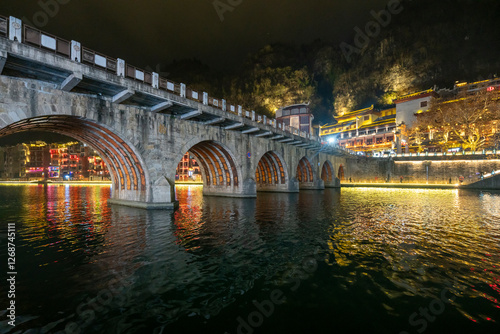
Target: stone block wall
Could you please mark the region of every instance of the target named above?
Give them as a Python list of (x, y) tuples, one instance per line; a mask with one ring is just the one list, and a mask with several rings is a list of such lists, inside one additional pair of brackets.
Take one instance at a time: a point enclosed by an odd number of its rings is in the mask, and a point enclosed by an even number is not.
[(415, 158), (411, 161), (409, 158), (401, 159), (378, 159), (362, 157), (352, 159), (348, 159), (344, 167), (345, 178), (342, 182), (349, 182), (350, 177), (352, 182), (373, 183), (383, 183), (387, 182), (400, 183), (401, 177), (403, 183), (446, 184), (457, 184), (462, 176), (465, 184), (480, 181), (482, 174), (488, 174), (493, 171), (500, 171), (500, 157), (496, 156), (478, 156), (465, 158), (457, 156), (455, 157), (434, 157), (428, 160)]
[(392, 168), (392, 174), (397, 178), (403, 176), (404, 182), (437, 184), (450, 183), (450, 178), (452, 184), (459, 183), (459, 179), (462, 175), (465, 183), (474, 182), (480, 180), (481, 173), (490, 173), (494, 171), (500, 170), (500, 160), (496, 159), (482, 159), (480, 160), (439, 160), (433, 161), (394, 161)]

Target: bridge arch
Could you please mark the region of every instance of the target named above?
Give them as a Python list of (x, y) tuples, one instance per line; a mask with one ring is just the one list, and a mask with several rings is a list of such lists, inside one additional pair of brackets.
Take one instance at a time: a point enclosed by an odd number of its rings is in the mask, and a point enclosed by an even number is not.
[(88, 145), (98, 152), (109, 168), (113, 186), (113, 199), (125, 201), (144, 202), (153, 202), (153, 192), (151, 188), (148, 171), (141, 156), (133, 146), (107, 127), (86, 118), (66, 115), (47, 115), (23, 119), (6, 126), (0, 130), (0, 137), (16, 133), (35, 130), (62, 134), (76, 139)]
[(313, 167), (310, 161), (307, 157), (304, 156), (299, 162), (297, 166), (296, 175), (297, 180), (299, 183), (299, 187), (302, 188), (307, 188), (313, 186), (314, 182), (314, 172)]
[(261, 156), (257, 165), (255, 172), (256, 191), (278, 192), (289, 191), (289, 181), (288, 170), (285, 161), (279, 153), (275, 151), (268, 151)]
[(333, 167), (331, 163), (327, 160), (328, 161), (325, 161), (323, 165), (321, 174), (321, 178), (325, 183), (330, 182), (332, 182), (334, 177), (333, 174)]
[(198, 141), (194, 140), (182, 148), (183, 154), (187, 152), (193, 155), (200, 166), (204, 186), (202, 192), (206, 195), (216, 195), (223, 196), (231, 194), (236, 194), (242, 191), (241, 172), (237, 164), (237, 160), (229, 148), (225, 145), (217, 141), (212, 140)]
[(333, 164), (328, 160), (326, 160), (323, 164), (321, 171), (321, 179), (323, 180), (325, 187), (337, 187), (339, 186), (338, 182), (338, 178), (336, 178), (335, 174), (335, 170)]
[(340, 164), (338, 170), (337, 176), (340, 181), (345, 180), (345, 170), (343, 164)]

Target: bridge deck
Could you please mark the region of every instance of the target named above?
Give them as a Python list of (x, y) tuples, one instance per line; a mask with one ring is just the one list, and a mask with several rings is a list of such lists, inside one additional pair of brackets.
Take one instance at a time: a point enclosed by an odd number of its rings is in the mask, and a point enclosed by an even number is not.
[[(107, 101), (144, 108), (150, 111), (169, 115), (193, 122), (197, 122), (272, 140), (280, 140), (290, 145), (299, 145), (304, 148), (317, 151), (321, 149), (320, 138), (280, 123), (273, 119), (259, 115), (252, 111), (245, 110), (240, 106), (230, 104), (225, 100), (211, 97), (205, 92), (200, 93), (189, 88), (185, 84), (173, 82), (165, 78), (160, 77), (157, 73), (145, 71), (128, 64), (124, 60), (100, 54), (74, 41), (67, 41), (22, 23), (18, 18), (0, 16), (0, 75), (31, 79), (52, 83), (62, 90), (82, 94), (96, 95)], [(328, 151), (332, 154), (350, 154), (338, 148), (323, 147), (323, 152)]]

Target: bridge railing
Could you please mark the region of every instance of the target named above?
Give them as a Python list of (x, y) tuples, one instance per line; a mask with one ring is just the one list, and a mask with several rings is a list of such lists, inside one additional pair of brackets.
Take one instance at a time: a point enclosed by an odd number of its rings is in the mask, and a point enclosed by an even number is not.
[(23, 39), (24, 43), (41, 48), (48, 51), (52, 51), (56, 53), (70, 58), (70, 52), (71, 42), (50, 34), (48, 34), (37, 29), (27, 25), (23, 25)]
[(25, 24), (20, 20), (14, 17), (8, 17), (0, 16), (0, 36), (7, 38), (54, 53), (77, 62), (83, 63), (105, 71), (114, 73), (119, 76), (146, 84), (158, 89), (172, 93), (221, 110), (230, 113), (264, 124), (301, 137), (317, 141), (318, 139), (308, 133), (303, 132), (277, 122), (276, 119), (256, 114), (255, 111), (244, 110), (242, 106), (229, 103), (224, 99), (220, 99), (210, 96), (205, 92), (200, 92), (187, 88), (185, 84), (181, 83), (180, 84), (159, 76), (158, 73), (146, 71), (131, 65), (119, 58), (113, 58), (83, 46), (78, 42), (73, 40), (69, 41), (47, 33)]
[(1, 16), (0, 17), (0, 36), (7, 37), (8, 33), (8, 28), (9, 20), (7, 17)]
[(219, 108), (220, 101), (218, 99), (211, 97), (209, 97), (208, 100), (208, 105), (213, 106), (211, 107)]
[(186, 97), (189, 99), (196, 101), (196, 102), (200, 102), (200, 95), (202, 95), (198, 93), (198, 91), (193, 90), (189, 88), (187, 88), (186, 91)]
[(166, 79), (162, 77), (159, 77), (159, 89), (165, 90), (166, 91), (175, 92), (175, 83)]
[(145, 71), (129, 64), (126, 64), (125, 77), (148, 84), (149, 85), (153, 85), (153, 75), (151, 72)]
[(118, 69), (118, 60), (99, 53), (85, 47), (81, 47), (81, 59), (83, 63), (112, 72), (117, 73)]

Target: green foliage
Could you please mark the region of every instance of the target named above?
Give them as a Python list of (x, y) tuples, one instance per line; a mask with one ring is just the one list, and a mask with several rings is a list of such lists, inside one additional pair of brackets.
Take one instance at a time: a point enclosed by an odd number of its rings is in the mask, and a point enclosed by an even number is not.
[(374, 102), (387, 105), (391, 96), (405, 94), (427, 89), (436, 85), (442, 87), (452, 87), (456, 80), (474, 81), (490, 77), (500, 68), (500, 62), (497, 56), (500, 46), (495, 32), (497, 24), (495, 18), (500, 11), (500, 2), (491, 0), (480, 1), (456, 0), (433, 1), (427, 0), (403, 2), (403, 13), (393, 17), (391, 23), (381, 31), (380, 35), (371, 39), (370, 44), (350, 65), (337, 80), (333, 90), (335, 101), (334, 108), (337, 113), (367, 106)]
[(472, 1), (467, 0), (417, 1), (402, 0), (403, 12), (393, 16), (389, 25), (381, 29), (381, 34), (370, 39), (370, 44), (349, 64), (343, 57), (339, 44), (328, 44), (317, 41), (301, 47), (279, 44), (267, 45), (249, 57), (245, 63), (235, 73), (215, 73), (200, 63), (193, 60), (187, 63), (181, 61), (168, 68), (173, 74), (172, 79), (184, 82), (195, 89), (207, 91), (213, 96), (226, 99), (233, 104), (240, 104), (246, 109), (273, 116), (276, 109), (291, 104), (309, 102), (317, 123), (332, 122), (332, 116), (374, 104), (378, 107), (387, 107), (397, 96), (427, 89), (436, 85), (441, 88), (452, 87), (455, 81), (474, 81), (490, 77), (500, 68), (500, 45), (496, 36), (498, 14), (500, 10), (500, 2), (496, 0)]

